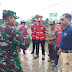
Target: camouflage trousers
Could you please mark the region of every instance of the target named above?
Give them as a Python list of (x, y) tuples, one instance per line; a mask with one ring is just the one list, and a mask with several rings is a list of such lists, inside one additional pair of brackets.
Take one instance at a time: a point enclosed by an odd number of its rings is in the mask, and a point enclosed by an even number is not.
[(72, 72), (72, 53), (65, 53), (61, 52), (61, 55), (58, 57), (60, 57), (59, 60), (61, 67), (62, 72)]

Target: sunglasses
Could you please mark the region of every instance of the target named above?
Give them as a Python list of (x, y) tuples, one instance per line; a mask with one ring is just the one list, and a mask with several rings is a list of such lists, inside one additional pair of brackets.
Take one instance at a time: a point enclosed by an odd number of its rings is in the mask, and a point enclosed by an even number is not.
[(59, 24), (61, 24), (60, 22)]
[(38, 22), (40, 22), (39, 20)]
[(64, 21), (64, 19), (61, 19), (59, 20)]
[(51, 26), (55, 25), (53, 24), (49, 25)]
[(34, 22), (36, 22), (35, 19)]

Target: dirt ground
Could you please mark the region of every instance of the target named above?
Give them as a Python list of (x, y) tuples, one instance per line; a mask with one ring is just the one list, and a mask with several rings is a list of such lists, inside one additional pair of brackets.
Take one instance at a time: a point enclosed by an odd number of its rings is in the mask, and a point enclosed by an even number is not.
[(23, 72), (61, 72), (59, 65), (57, 68), (53, 68), (53, 63), (48, 62), (49, 57), (48, 56), (48, 43), (46, 41), (45, 46), (45, 60), (42, 60), (42, 56), (41, 47), (40, 45), (39, 54), (39, 58), (35, 59), (34, 60), (35, 53), (33, 54), (31, 54), (32, 48), (32, 42), (29, 47), (26, 51), (26, 54), (24, 55), (21, 49), (21, 52), (19, 54), (21, 62), (21, 67), (22, 65)]

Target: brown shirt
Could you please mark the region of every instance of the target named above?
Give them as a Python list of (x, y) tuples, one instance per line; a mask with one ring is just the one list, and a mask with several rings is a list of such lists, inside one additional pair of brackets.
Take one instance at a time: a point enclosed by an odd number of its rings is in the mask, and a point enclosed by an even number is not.
[[(48, 34), (49, 38), (51, 38), (55, 37), (55, 34), (57, 30), (55, 27), (54, 29), (50, 29), (48, 30)], [(52, 40), (51, 43), (51, 45), (55, 45), (56, 40)]]

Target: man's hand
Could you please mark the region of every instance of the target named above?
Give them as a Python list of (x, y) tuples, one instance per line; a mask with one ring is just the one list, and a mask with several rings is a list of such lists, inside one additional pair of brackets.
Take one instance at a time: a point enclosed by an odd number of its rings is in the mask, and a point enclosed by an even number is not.
[(51, 44), (51, 41), (50, 41), (47, 43)]
[(55, 40), (56, 39), (56, 35), (55, 37), (49, 39), (51, 40)]
[(53, 38), (50, 38), (50, 40), (53, 40)]
[(59, 48), (59, 50), (57, 52), (58, 55), (62, 54), (61, 53), (61, 48)]

